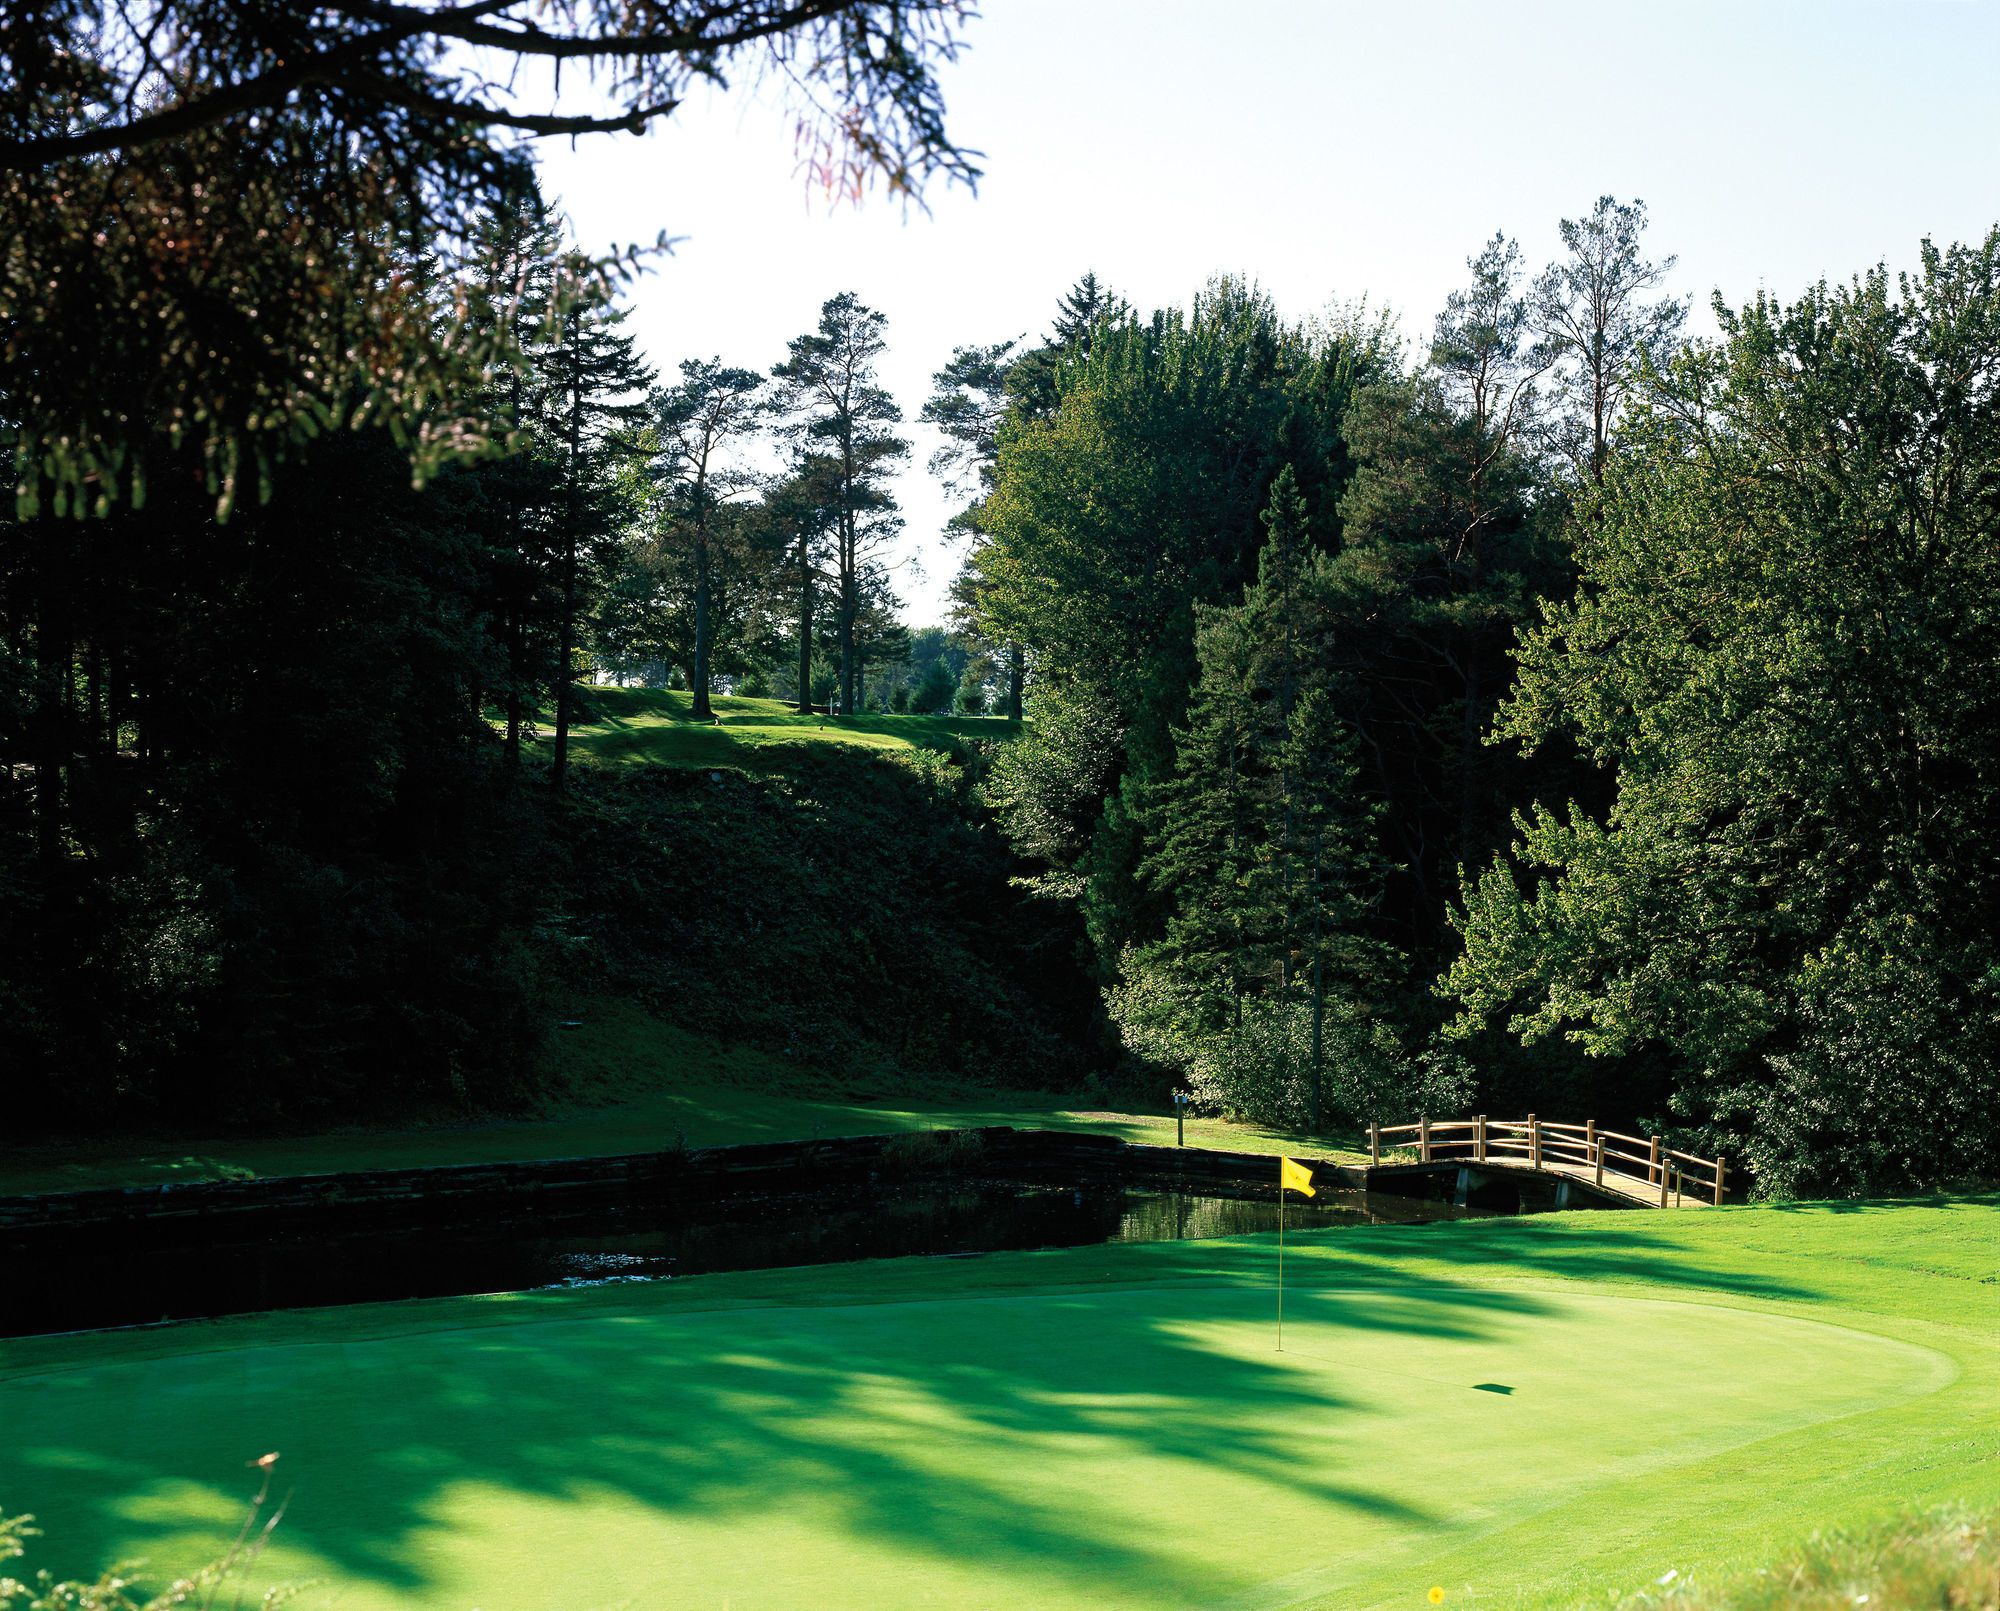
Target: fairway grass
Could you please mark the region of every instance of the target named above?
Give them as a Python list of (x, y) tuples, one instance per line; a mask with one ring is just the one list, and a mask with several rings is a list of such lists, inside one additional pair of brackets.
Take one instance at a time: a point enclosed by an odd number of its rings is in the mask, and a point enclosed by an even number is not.
[(571, 729), (571, 742), (578, 754), (603, 763), (650, 763), (683, 766), (725, 765), (757, 770), (780, 768), (796, 745), (821, 743), (877, 751), (925, 749), (948, 753), (960, 739), (1004, 740), (1019, 735), (1022, 723), (998, 717), (882, 714), (844, 717), (797, 713), (781, 700), (716, 696), (710, 701), (718, 722), (696, 724), (690, 716), (691, 696), (686, 692), (598, 687), (585, 692), (594, 718)]
[(289, 1314), (0, 1344), (0, 1509), (35, 1509), (48, 1535), (37, 1561), (70, 1572), (132, 1553), (183, 1566), (221, 1546), (247, 1483), (242, 1461), (275, 1449), (295, 1494), (271, 1562), (277, 1575), (320, 1580), (302, 1603), (358, 1608), (775, 1608), (1418, 1607), (1436, 1584), (1453, 1604), (1509, 1605), (1557, 1586), (1605, 1600), (1663, 1575), (1764, 1559), (1814, 1530), (1935, 1503), (2000, 1501), (2000, 1202), (1574, 1215), (1298, 1234), (1288, 1246), (1286, 1352), (1275, 1351), (1268, 1237), (877, 1263)]

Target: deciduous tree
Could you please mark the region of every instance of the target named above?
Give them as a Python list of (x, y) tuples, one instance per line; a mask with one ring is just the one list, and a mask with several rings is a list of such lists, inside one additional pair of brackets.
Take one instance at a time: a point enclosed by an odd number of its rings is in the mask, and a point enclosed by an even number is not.
[(1466, 887), (1465, 953), (1448, 978), (1470, 1028), (1496, 1022), (1529, 1039), (1562, 1036), (1601, 1056), (1658, 1047), (1671, 1056), (1688, 1138), (1753, 1161), (1765, 1191), (1863, 1192), (1940, 1181), (1986, 1166), (2000, 1113), (2000, 878), (1987, 848), (2000, 792), (2000, 676), (1993, 622), (2000, 609), (2000, 231), (1977, 247), (1924, 248), (1920, 273), (1895, 283), (1883, 269), (1784, 306), (1763, 297), (1739, 311), (1716, 304), (1723, 337), (1643, 375), (1621, 449), (1606, 462), (1602, 504), (1580, 538), (1584, 585), (1572, 602), (1551, 601), (1522, 646), (1521, 683), (1502, 715), (1501, 734), (1531, 746), (1569, 735), (1616, 776), (1616, 801), (1601, 816), (1576, 806), (1522, 815), (1513, 857)]

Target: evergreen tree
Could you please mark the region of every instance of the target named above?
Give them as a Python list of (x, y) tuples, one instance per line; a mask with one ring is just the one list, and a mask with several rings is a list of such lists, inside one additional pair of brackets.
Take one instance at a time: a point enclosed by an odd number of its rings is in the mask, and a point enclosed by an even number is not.
[(655, 392), (650, 399), (655, 440), (652, 462), (655, 480), (672, 489), (656, 529), (679, 536), (691, 553), (693, 573), (693, 651), (689, 668), (693, 718), (709, 720), (716, 578), (710, 535), (720, 506), (729, 496), (752, 485), (752, 473), (731, 455), (761, 425), (763, 379), (750, 370), (724, 368), (718, 361), (684, 360), (678, 386)]
[(1536, 416), (1535, 382), (1553, 359), (1528, 341), (1529, 311), (1518, 288), (1519, 252), (1501, 236), (1469, 261), (1473, 283), (1452, 295), (1436, 324), (1426, 366), (1410, 379), (1360, 390), (1345, 424), (1355, 470), (1339, 505), (1344, 547), (1325, 577), (1325, 668), (1366, 745), (1368, 791), (1391, 806), (1383, 820), (1386, 856), (1400, 868), (1392, 881), (1388, 915), (1398, 944), (1430, 966), (1443, 966), (1455, 944), (1446, 913), (1458, 866), (1481, 864), (1506, 839), (1508, 812), (1540, 791), (1589, 788), (1554, 750), (1537, 770), (1483, 740), (1511, 680), (1513, 639), (1543, 597), (1564, 597), (1573, 583), (1559, 511), (1527, 446)]
[(493, 371), (480, 401), (510, 452), (470, 469), (484, 541), (479, 600), (503, 649), (506, 667), (482, 692), (496, 697), (504, 718), (504, 756), (510, 771), (519, 769), (523, 726), (553, 682), (561, 609), (561, 533), (568, 508), (561, 452), (550, 428), (545, 369), (566, 297), (573, 293), (563, 273), (561, 225), (530, 173), (525, 173), (478, 222), (467, 286), (473, 325), (502, 329), (518, 359)]
[(555, 729), (550, 778), (559, 792), (567, 785), (569, 731), (574, 708), (575, 652), (585, 594), (601, 565), (612, 557), (626, 504), (619, 494), (618, 469), (635, 450), (632, 432), (647, 416), (643, 397), (655, 375), (635, 353), (635, 338), (618, 330), (628, 313), (593, 295), (575, 295), (559, 310), (556, 336), (536, 361), (542, 386), (538, 426), (560, 453), (564, 479), (564, 505), (558, 559), (560, 590), (554, 685)]
[[(1235, 601), (1254, 574), (1263, 539), (1259, 518), (1280, 467), (1292, 463), (1315, 545), (1331, 545), (1338, 531), (1334, 508), (1349, 472), (1340, 429), (1356, 386), (1379, 374), (1387, 358), (1381, 330), (1357, 325), (1317, 332), (1286, 324), (1260, 290), (1241, 281), (1218, 280), (1186, 311), (1096, 325), (1088, 357), (1064, 368), (1060, 404), (1048, 419), (1015, 412), (1002, 429), (999, 473), (979, 517), (989, 540), (979, 551), (983, 610), (991, 635), (1027, 643), (1037, 674), (1104, 702), (1125, 737), (1127, 760), (1106, 794), (1101, 831), (1093, 836), (1084, 898), (1086, 921), (1107, 970), (1127, 945), (1151, 939), (1153, 903), (1136, 871), (1146, 852), (1143, 795), (1174, 767), (1173, 729), (1183, 721), (1196, 667), (1195, 624), (1199, 607)], [(1024, 776), (1060, 777), (1062, 767), (1024, 769)]]
[(957, 347), (950, 362), (933, 376), (934, 390), (919, 419), (937, 427), (946, 441), (932, 456), (928, 467), (956, 494), (978, 494), (950, 523), (952, 530), (972, 536), (973, 543), (952, 586), (954, 626), (967, 641), (1005, 666), (1002, 714), (1018, 721), (1022, 714), (1027, 655), (1019, 637), (990, 635), (984, 606), (986, 534), (982, 525), (982, 508), (996, 476), (999, 430), (1010, 409), (1024, 417), (1054, 410), (1056, 370), (1067, 360), (1088, 358), (1093, 329), (1101, 321), (1122, 319), (1130, 309), (1090, 272), (1060, 299), (1050, 342), (1019, 353), (1020, 339), (988, 346)]
[(1122, 323), (1131, 314), (1130, 304), (1100, 281), (1094, 272), (1088, 272), (1059, 300), (1049, 339), (1040, 346), (1023, 352), (1008, 370), (1005, 390), (1020, 414), (1027, 418), (1046, 418), (1054, 414), (1060, 402), (1062, 374), (1066, 367), (1089, 362), (1095, 333), (1100, 325)]
[(843, 476), (838, 461), (824, 454), (803, 454), (791, 473), (766, 490), (762, 502), (763, 518), (783, 554), (778, 571), (794, 625), (795, 710), (804, 715), (814, 710), (813, 675), (816, 629), (821, 619), (828, 565), (835, 558), (842, 505)]
[(1267, 914), (1262, 926), (1276, 939), (1281, 990), (1294, 995), (1303, 991), (1312, 1005), (1308, 1108), (1310, 1127), (1319, 1131), (1325, 1119), (1326, 1018), (1330, 990), (1341, 1003), (1380, 1014), (1401, 982), (1404, 960), (1368, 933), (1381, 893), (1383, 864), (1374, 843), (1377, 810), (1364, 800), (1355, 755), (1359, 742), (1327, 688), (1315, 687), (1301, 692), (1285, 722), (1276, 757), (1279, 778), (1263, 853), (1251, 879), (1252, 893), (1262, 895)]
[(775, 404), (798, 451), (823, 457), (835, 475), (832, 535), (834, 549), (840, 709), (854, 711), (857, 667), (855, 632), (863, 598), (865, 569), (901, 530), (886, 480), (908, 451), (908, 443), (889, 430), (903, 418), (891, 395), (877, 384), (877, 363), (884, 349), (885, 316), (864, 306), (853, 293), (841, 293), (823, 304), (818, 329), (790, 341), (788, 359), (771, 371), (779, 383)]
[(1607, 194), (1582, 220), (1563, 219), (1559, 228), (1568, 257), (1551, 265), (1536, 279), (1528, 305), (1529, 321), (1556, 370), (1557, 410), (1549, 421), (1551, 446), (1568, 460), (1580, 482), (1597, 488), (1603, 485), (1611, 434), (1626, 395), (1645, 363), (1665, 364), (1678, 344), (1688, 305), (1675, 299), (1641, 300), (1664, 282), (1678, 260), (1671, 256), (1653, 263), (1641, 257), (1639, 238), (1648, 223), (1643, 201), (1623, 205)]
[(1288, 671), (1282, 631), (1302, 589), (1288, 576), (1281, 517), (1259, 581), (1239, 606), (1204, 610), (1198, 635), (1202, 670), (1187, 728), (1177, 734), (1176, 772), (1147, 792), (1148, 853), (1141, 872), (1164, 907), (1161, 940), (1127, 949), (1109, 1004), (1132, 1051), (1180, 1072), (1199, 1099), (1262, 1119), (1321, 1128), (1334, 1112), (1361, 1123), (1409, 1111), (1426, 1093), (1396, 1034), (1394, 1000), (1404, 962), (1370, 933), (1383, 870), (1374, 843), (1375, 810), (1359, 793), (1354, 736), (1324, 686), (1282, 687)]
[(941, 479), (953, 495), (982, 494), (990, 485), (997, 453), (997, 431), (1007, 408), (1009, 379), (1019, 338), (987, 346), (956, 347), (949, 362), (933, 375), (933, 394), (919, 413), (920, 422), (934, 426), (945, 439), (928, 461), (929, 472)]

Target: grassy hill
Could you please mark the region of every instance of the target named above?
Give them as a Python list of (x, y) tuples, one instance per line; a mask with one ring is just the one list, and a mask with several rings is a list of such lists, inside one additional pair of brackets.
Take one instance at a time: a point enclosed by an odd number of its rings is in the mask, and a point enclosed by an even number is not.
[(693, 695), (679, 690), (603, 688), (587, 690), (592, 720), (572, 729), (572, 743), (580, 755), (606, 763), (655, 763), (689, 767), (731, 765), (767, 771), (784, 765), (789, 747), (803, 743), (826, 743), (880, 751), (923, 749), (949, 754), (962, 739), (1000, 740), (1017, 736), (1023, 724), (1000, 717), (890, 714), (843, 717), (797, 714), (781, 700), (719, 696), (711, 700), (717, 722), (697, 723), (689, 715)]

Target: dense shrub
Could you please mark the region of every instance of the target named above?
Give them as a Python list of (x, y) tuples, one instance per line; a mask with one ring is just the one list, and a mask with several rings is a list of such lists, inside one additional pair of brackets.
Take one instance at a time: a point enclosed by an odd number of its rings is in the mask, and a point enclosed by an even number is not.
[[(1254, 997), (1236, 1003), (1221, 1024), (1205, 1022), (1205, 1006), (1166, 970), (1141, 966), (1128, 952), (1126, 971), (1109, 993), (1109, 1008), (1129, 1050), (1145, 1062), (1171, 1070), (1200, 1107), (1232, 1117), (1297, 1129), (1309, 1128), (1312, 1115), (1313, 1042), (1311, 1002), (1297, 997)], [(1319, 1108), (1322, 1127), (1398, 1123), (1460, 1111), (1472, 1094), (1472, 1083), (1457, 1058), (1412, 1058), (1392, 1026), (1347, 999), (1327, 1001), (1321, 1028)]]

